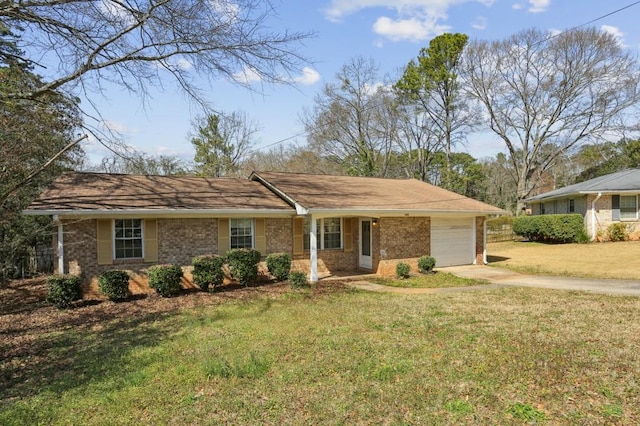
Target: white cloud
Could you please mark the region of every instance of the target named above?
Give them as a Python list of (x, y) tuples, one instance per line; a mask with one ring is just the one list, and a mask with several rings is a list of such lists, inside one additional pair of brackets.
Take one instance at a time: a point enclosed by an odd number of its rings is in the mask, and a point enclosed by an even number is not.
[(529, 0), (529, 2), (531, 6), (528, 10), (529, 12), (534, 13), (538, 13), (545, 12), (549, 6), (551, 2), (551, 0)]
[(183, 58), (179, 58), (179, 59), (172, 61), (171, 62), (171, 66), (184, 71), (190, 70), (193, 66), (193, 64), (188, 60)]
[(261, 81), (262, 79), (261, 75), (254, 69), (247, 67), (246, 66), (243, 70), (233, 74), (233, 79), (240, 83), (245, 84), (249, 84)]
[(118, 4), (108, 0), (101, 0), (98, 6), (101, 12), (107, 19), (111, 21), (115, 20), (119, 21), (123, 26), (132, 24), (134, 21), (133, 17), (130, 12)]
[(412, 41), (418, 41), (427, 39), (434, 35), (441, 34), (448, 31), (451, 27), (443, 25), (438, 25), (435, 20), (403, 19), (395, 20), (382, 16), (376, 21), (373, 28), (376, 33), (389, 39), (395, 41), (407, 40)]
[(563, 31), (559, 29), (552, 28), (548, 30), (549, 35), (553, 37), (557, 36), (563, 32)]
[(371, 96), (375, 94), (380, 90), (385, 90), (385, 91), (391, 87), (389, 87), (385, 86), (382, 82), (377, 82), (373, 84), (365, 84), (364, 87), (364, 91), (366, 94)]
[(111, 120), (104, 120), (101, 124), (100, 126), (104, 129), (108, 131), (122, 134), (126, 133), (128, 129), (124, 123), (119, 122)]
[(524, 7), (522, 3), (516, 3), (512, 5), (512, 9), (516, 10), (520, 10)]
[(405, 40), (416, 41), (422, 41), (447, 31), (452, 28), (442, 23), (448, 19), (447, 12), (451, 6), (470, 2), (479, 3), (488, 7), (492, 5), (495, 0), (332, 0), (330, 5), (324, 12), (327, 19), (334, 22), (339, 22), (345, 17), (363, 10), (377, 8), (396, 12), (392, 15), (387, 11), (387, 15), (379, 16), (373, 25), (373, 31), (385, 38), (395, 41)]
[(602, 25), (601, 27), (601, 31), (608, 33), (614, 37), (619, 44), (620, 46), (624, 46), (624, 34), (622, 33), (618, 27), (606, 25)]
[(304, 67), (300, 76), (294, 78), (293, 81), (300, 84), (305, 85), (312, 85), (319, 81), (321, 77), (319, 73), (315, 70), (309, 67)]
[(478, 30), (485, 30), (487, 27), (487, 18), (479, 16), (474, 21), (471, 26), (475, 29)]

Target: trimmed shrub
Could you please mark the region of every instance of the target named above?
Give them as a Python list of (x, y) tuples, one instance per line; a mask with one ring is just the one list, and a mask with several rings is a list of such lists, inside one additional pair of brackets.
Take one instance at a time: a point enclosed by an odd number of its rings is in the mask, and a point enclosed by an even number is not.
[(585, 229), (582, 229), (580, 233), (578, 235), (575, 242), (582, 244), (586, 244), (590, 242), (591, 242), (591, 238)]
[(435, 267), (436, 263), (436, 259), (430, 256), (426, 255), (419, 258), (417, 264), (418, 262), (418, 267), (420, 272), (424, 274), (431, 273), (433, 272), (433, 268)]
[(224, 275), (223, 266), (225, 262), (225, 258), (217, 255), (203, 255), (192, 258), (192, 263), (193, 269), (192, 273), (194, 283), (200, 287), (203, 291), (214, 290), (224, 282)]
[(295, 289), (308, 287), (307, 275), (302, 272), (295, 271), (289, 273), (288, 281), (290, 285), (290, 287)]
[(64, 309), (69, 307), (73, 301), (80, 300), (82, 297), (82, 290), (81, 285), (82, 281), (80, 277), (75, 275), (54, 275), (47, 278), (48, 289), (46, 297), (46, 301), (59, 309)]
[(607, 234), (610, 241), (625, 241), (629, 239), (629, 236), (626, 224), (617, 222), (619, 223), (611, 223), (607, 228)]
[(98, 279), (98, 283), (99, 291), (111, 301), (118, 301), (126, 299), (129, 295), (129, 275), (126, 271), (120, 270), (110, 270), (102, 273)]
[(288, 253), (285, 252), (281, 253), (275, 253), (269, 254), (266, 258), (266, 265), (270, 273), (279, 281), (285, 281), (289, 277), (292, 261), (291, 257)]
[(396, 276), (401, 279), (405, 279), (409, 277), (410, 275), (410, 266), (408, 263), (404, 262), (400, 262), (396, 264)]
[(254, 249), (232, 249), (227, 252), (227, 261), (233, 278), (239, 281), (242, 285), (247, 286), (255, 282), (258, 274), (258, 265), (261, 256), (260, 252)]
[(182, 288), (181, 281), (183, 274), (182, 268), (179, 265), (176, 264), (172, 265), (154, 265), (148, 269), (149, 286), (157, 292), (161, 297), (171, 297), (179, 294)]
[(577, 242), (585, 232), (583, 217), (579, 214), (556, 214), (553, 215), (522, 216), (515, 218), (513, 226), (514, 233), (523, 236), (531, 241), (544, 241), (562, 243)]

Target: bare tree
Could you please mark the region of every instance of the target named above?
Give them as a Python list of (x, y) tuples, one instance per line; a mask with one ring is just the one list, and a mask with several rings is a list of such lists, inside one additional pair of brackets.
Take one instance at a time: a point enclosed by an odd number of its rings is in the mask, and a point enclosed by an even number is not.
[(438, 131), (434, 127), (434, 123), (424, 111), (414, 105), (404, 105), (399, 107), (397, 130), (396, 145), (399, 150), (399, 165), (404, 171), (405, 177), (413, 177), (425, 181), (429, 181), (429, 169), (432, 161), (436, 153), (443, 150), (443, 142), (442, 138), (438, 137)]
[[(199, 76), (210, 80), (224, 78), (245, 86), (255, 79), (273, 83), (291, 83), (291, 73), (297, 72), (305, 59), (296, 52), (297, 45), (312, 34), (271, 31), (269, 21), (275, 13), (269, 0), (37, 0), (15, 1), (0, 1), (0, 64), (15, 64), (40, 76), (26, 86), (4, 85), (0, 88), (0, 103), (32, 101), (37, 102), (52, 96), (63, 97), (75, 103), (74, 108), (80, 109), (78, 94), (82, 93), (95, 111), (90, 112), (85, 106), (81, 111), (85, 120), (78, 125), (114, 150), (121, 150), (123, 146), (113, 139), (116, 135), (87, 123), (103, 121), (94, 99), (103, 93), (105, 83), (112, 83), (144, 98), (152, 88), (163, 88), (169, 75), (188, 96), (204, 107), (208, 106), (206, 97), (195, 77)], [(72, 144), (50, 152), (47, 157), (21, 164), (27, 173), (41, 173), (86, 137), (80, 137)]]
[(115, 155), (103, 158), (101, 164), (93, 169), (100, 170), (109, 173), (137, 174), (146, 175), (163, 175), (167, 176), (174, 175), (186, 175), (189, 171), (188, 165), (178, 157), (170, 155), (149, 155), (142, 152), (131, 151), (127, 156)]
[(639, 100), (639, 70), (637, 60), (628, 52), (624, 50), (612, 35), (592, 29), (577, 29), (554, 36), (535, 30), (523, 31), (505, 40), (492, 42), (478, 41), (470, 43), (466, 50), (464, 69), (469, 94), (482, 104), (486, 113), (489, 128), (503, 140), (508, 150), (509, 159), (516, 174), (518, 212), (522, 206), (522, 200), (536, 191), (536, 178), (553, 165), (562, 153), (581, 144), (597, 142), (605, 133), (619, 130), (625, 116)]
[(378, 79), (378, 67), (372, 60), (356, 57), (342, 67), (336, 76), (336, 82), (325, 85), (323, 92), (315, 97), (313, 111), (307, 112), (303, 119), (308, 135), (310, 147), (316, 149), (326, 158), (331, 159), (344, 167), (349, 174), (364, 176), (384, 176), (387, 172), (389, 155), (392, 151), (394, 141), (390, 126), (383, 122), (390, 111), (390, 103), (394, 101), (391, 92), (383, 87)]
[(196, 131), (191, 137), (191, 141), (196, 151), (194, 159), (196, 172), (202, 175), (220, 177), (235, 174), (255, 143), (255, 135), (258, 130), (257, 124), (247, 118), (245, 114), (240, 112), (234, 112), (228, 115), (210, 115), (195, 122)]
[(343, 172), (335, 162), (331, 162), (307, 145), (300, 146), (295, 144), (288, 145), (278, 145), (262, 151), (253, 151), (243, 163), (239, 172), (240, 176), (248, 176), (253, 171), (268, 171), (298, 173), (325, 174), (339, 174)]
[(302, 59), (295, 51), (294, 45), (308, 36), (308, 34), (269, 31), (269, 18), (274, 14), (270, 1), (248, 0), (214, 0), (210, 1), (190, 0), (28, 0), (0, 2), (0, 19), (13, 36), (18, 47), (29, 54), (10, 52), (0, 49), (0, 57), (36, 64), (41, 58), (50, 69), (46, 69), (45, 81), (27, 90), (3, 92), (1, 97), (33, 99), (50, 92), (89, 84), (99, 89), (102, 82), (109, 81), (138, 94), (144, 94), (151, 85), (162, 86), (162, 71), (168, 71), (188, 94), (198, 99), (203, 99), (192, 78), (193, 72), (208, 78), (226, 77), (242, 84), (242, 74), (250, 74), (270, 82), (285, 82), (290, 72), (297, 70)]

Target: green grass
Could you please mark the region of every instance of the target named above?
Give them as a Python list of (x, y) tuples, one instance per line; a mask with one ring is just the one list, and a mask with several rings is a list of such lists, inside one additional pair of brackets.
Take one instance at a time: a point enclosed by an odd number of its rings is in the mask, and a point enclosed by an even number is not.
[(449, 273), (437, 271), (436, 273), (415, 275), (405, 279), (380, 277), (368, 278), (372, 283), (395, 287), (416, 288), (437, 288), (460, 287), (483, 285), (489, 284), (487, 280), (482, 280), (459, 277)]
[[(289, 297), (233, 302), (138, 318), (115, 318), (98, 325), (78, 325), (40, 333), (19, 356), (0, 358), (0, 425), (50, 424), (372, 424), (574, 424), (637, 424), (640, 420), (640, 355), (637, 351), (639, 299), (520, 288), (510, 288), (483, 292), (436, 294), (421, 297), (352, 291), (320, 295), (310, 292)], [(55, 315), (83, 315), (80, 311)], [(42, 362), (31, 361), (41, 355)]]

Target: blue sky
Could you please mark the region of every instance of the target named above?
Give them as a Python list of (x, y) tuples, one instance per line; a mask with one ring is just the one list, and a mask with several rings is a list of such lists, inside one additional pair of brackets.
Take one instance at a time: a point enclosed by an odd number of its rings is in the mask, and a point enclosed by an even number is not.
[[(304, 132), (299, 118), (304, 109), (312, 106), (314, 97), (326, 83), (332, 82), (339, 69), (357, 54), (372, 59), (380, 66), (381, 75), (397, 76), (400, 69), (437, 35), (446, 32), (461, 32), (469, 35), (471, 39), (503, 39), (525, 28), (535, 27), (542, 30), (559, 31), (581, 25), (635, 2), (627, 0), (430, 0), (272, 0), (278, 14), (273, 20), (273, 29), (316, 33), (315, 37), (307, 40), (299, 51), (312, 61), (298, 77), (296, 87), (265, 85), (258, 81), (252, 82), (253, 92), (223, 79), (202, 86), (211, 104), (223, 112), (242, 111), (260, 127), (257, 148), (265, 147)], [(106, 86), (105, 98), (93, 98), (109, 127), (119, 131), (129, 145), (148, 153), (177, 155), (186, 160), (193, 159), (193, 151), (188, 137), (194, 117), (202, 114), (175, 86), (171, 80), (167, 80), (164, 91), (152, 91), (146, 104), (116, 87)], [(639, 4), (591, 24), (618, 37), (620, 42), (636, 55), (640, 49), (640, 30), (638, 26)], [(479, 158), (503, 152), (503, 145), (487, 132), (469, 135), (467, 145), (458, 149)], [(108, 152), (94, 142), (84, 145), (91, 161), (96, 162)], [(304, 144), (304, 135), (292, 140)]]

